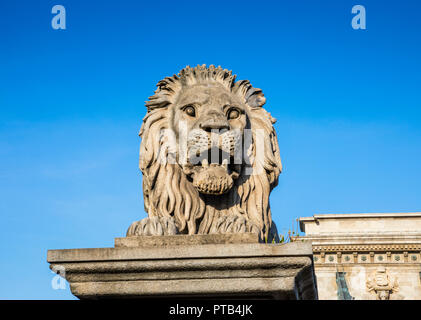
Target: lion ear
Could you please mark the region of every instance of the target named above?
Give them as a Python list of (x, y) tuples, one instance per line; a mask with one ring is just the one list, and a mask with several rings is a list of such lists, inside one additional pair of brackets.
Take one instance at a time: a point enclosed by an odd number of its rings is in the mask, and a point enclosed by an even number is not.
[(240, 96), (240, 97), (244, 98), (245, 102), (253, 109), (254, 108), (259, 108), (263, 106), (265, 104), (266, 100), (263, 93), (261, 89), (257, 88), (253, 88), (249, 81), (247, 80), (240, 80), (235, 83), (233, 90), (233, 92)]
[(247, 99), (247, 103), (250, 107), (254, 108), (258, 108), (263, 106), (265, 104), (266, 100), (263, 93), (261, 91), (257, 94), (255, 94), (251, 96)]
[(263, 106), (265, 104), (266, 100), (263, 93), (261, 89), (257, 88), (249, 88), (245, 97), (246, 99), (247, 104), (252, 108), (259, 108)]

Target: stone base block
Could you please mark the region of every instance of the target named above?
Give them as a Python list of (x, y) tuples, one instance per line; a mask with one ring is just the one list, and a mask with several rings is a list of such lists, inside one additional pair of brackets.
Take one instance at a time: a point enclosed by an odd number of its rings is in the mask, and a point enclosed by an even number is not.
[(235, 235), (210, 235), (142, 237), (117, 238), (115, 248), (49, 250), (47, 259), (52, 270), (57, 271), (66, 278), (74, 295), (81, 299), (124, 298), (219, 298), (318, 299), (313, 268), (311, 243), (303, 242), (296, 242), (285, 244), (268, 244), (258, 243), (258, 238), (251, 234)]
[(193, 235), (179, 235), (157, 236), (134, 236), (119, 238), (115, 238), (115, 247), (160, 247), (194, 245), (217, 244), (252, 243), (259, 243), (260, 239), (257, 233), (242, 233), (240, 234), (215, 234)]

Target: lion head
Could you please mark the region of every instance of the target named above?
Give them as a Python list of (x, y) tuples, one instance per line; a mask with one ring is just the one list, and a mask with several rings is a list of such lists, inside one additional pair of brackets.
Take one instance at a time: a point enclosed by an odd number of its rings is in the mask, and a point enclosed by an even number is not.
[(245, 232), (258, 232), (261, 238), (270, 241), (277, 237), (276, 226), (272, 223), (269, 202), (269, 194), (276, 185), (282, 168), (276, 134), (273, 125), (275, 121), (267, 111), (262, 108), (266, 100), (261, 90), (252, 87), (248, 80), (236, 81), (232, 72), (218, 67), (202, 65), (193, 68), (187, 67), (181, 70), (179, 74), (159, 81), (154, 95), (146, 102), (147, 110), (139, 135), (142, 137), (139, 166), (143, 174), (143, 183), (144, 205), (149, 217), (131, 225), (127, 235), (152, 234), (173, 234), (177, 233), (196, 234)]

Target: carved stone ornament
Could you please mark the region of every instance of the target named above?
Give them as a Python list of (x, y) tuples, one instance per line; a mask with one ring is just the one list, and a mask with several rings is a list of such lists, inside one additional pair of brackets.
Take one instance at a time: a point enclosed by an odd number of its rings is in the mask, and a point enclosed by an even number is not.
[(139, 167), (143, 174), (143, 185), (144, 205), (149, 217), (130, 225), (126, 236), (146, 235), (203, 234), (256, 232), (261, 240), (278, 242), (276, 226), (272, 221), (268, 195), (277, 184), (282, 168), (277, 138), (273, 125), (276, 120), (262, 107), (266, 100), (261, 89), (253, 88), (247, 80), (235, 81), (236, 76), (230, 71), (218, 67), (201, 65), (193, 68), (187, 66), (177, 74), (159, 81), (155, 93), (146, 103), (147, 111), (139, 134), (141, 138)]
[(390, 295), (398, 291), (399, 290), (398, 285), (397, 279), (390, 276), (385, 267), (380, 267), (370, 275), (367, 279), (366, 283), (368, 292), (374, 293), (377, 300), (390, 300)]

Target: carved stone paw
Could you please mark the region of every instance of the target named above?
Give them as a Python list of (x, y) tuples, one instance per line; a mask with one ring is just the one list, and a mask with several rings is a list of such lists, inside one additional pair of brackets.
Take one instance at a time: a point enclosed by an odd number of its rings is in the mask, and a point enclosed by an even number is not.
[(127, 232), (125, 236), (152, 236), (173, 235), (178, 234), (178, 230), (175, 223), (174, 219), (171, 217), (157, 217), (153, 217), (145, 218), (139, 221), (132, 223)]
[(259, 228), (255, 225), (245, 219), (245, 218), (238, 215), (225, 215), (218, 218), (213, 224), (210, 230), (210, 233), (218, 234), (237, 233), (246, 233), (248, 232), (259, 233)]

